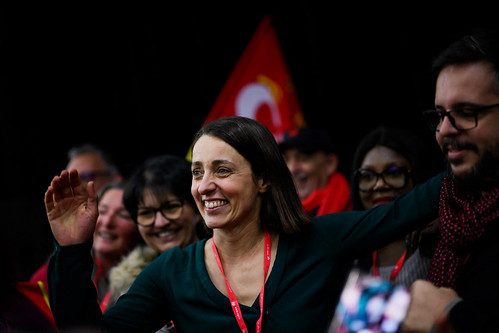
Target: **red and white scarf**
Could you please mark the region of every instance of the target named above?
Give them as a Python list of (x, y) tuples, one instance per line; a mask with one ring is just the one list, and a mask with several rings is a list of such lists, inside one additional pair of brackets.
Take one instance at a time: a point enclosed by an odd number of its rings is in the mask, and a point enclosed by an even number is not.
[(461, 271), (472, 251), (473, 246), (490, 227), (499, 222), (499, 187), (495, 187), (488, 191), (477, 195), (463, 189), (448, 175), (444, 180), (440, 194), (439, 211), (439, 228), (441, 237), (436, 249), (428, 274), (427, 279), (437, 286), (442, 287), (456, 288)]

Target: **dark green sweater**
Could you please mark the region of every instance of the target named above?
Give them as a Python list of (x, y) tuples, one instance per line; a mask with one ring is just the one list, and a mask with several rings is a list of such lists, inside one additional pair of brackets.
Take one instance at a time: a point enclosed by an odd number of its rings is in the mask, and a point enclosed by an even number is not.
[[(426, 183), (399, 197), (393, 202), (370, 210), (336, 213), (314, 218), (314, 223), (298, 235), (280, 235), (276, 259), (265, 287), (264, 314), (262, 332), (323, 332), (327, 329), (343, 286), (344, 278), (352, 258), (364, 251), (375, 249), (437, 217), (439, 196), (443, 173)], [(97, 326), (106, 331), (119, 332), (154, 332), (173, 319), (178, 332), (240, 332), (227, 297), (217, 290), (210, 280), (204, 262), (204, 240), (183, 249), (175, 248), (164, 253), (150, 264), (137, 278), (127, 294), (121, 297), (115, 306), (104, 315), (100, 312), (94, 287), (90, 278), (92, 269), (91, 242), (69, 246), (57, 246), (49, 268), (50, 295), (53, 314), (60, 328), (78, 326)], [(257, 298), (252, 307), (241, 305), (241, 310), (249, 331), (253, 332), (260, 313)]]

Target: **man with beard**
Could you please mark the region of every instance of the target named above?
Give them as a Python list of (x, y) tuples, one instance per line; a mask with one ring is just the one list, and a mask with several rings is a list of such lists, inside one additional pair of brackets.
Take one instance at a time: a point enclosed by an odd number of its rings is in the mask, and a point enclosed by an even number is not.
[(426, 281), (416, 281), (411, 288), (411, 303), (403, 327), (405, 332), (496, 332), (499, 326), (499, 218), (499, 32), (482, 30), (464, 37), (442, 52), (432, 64), (436, 74), (435, 109), (424, 113), (436, 135), (436, 139), (448, 163), (449, 173), (444, 180), (440, 196), (439, 227), (441, 238), (434, 255)]

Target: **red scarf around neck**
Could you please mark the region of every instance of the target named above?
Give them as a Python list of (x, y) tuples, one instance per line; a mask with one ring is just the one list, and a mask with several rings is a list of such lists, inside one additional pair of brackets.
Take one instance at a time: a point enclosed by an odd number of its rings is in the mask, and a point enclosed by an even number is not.
[(452, 180), (452, 176), (448, 175), (444, 180), (440, 194), (439, 211), (439, 227), (441, 238), (437, 246), (428, 274), (427, 279), (439, 287), (445, 287), (456, 288), (460, 274), (467, 259), (471, 253), (474, 245), (493, 223), (499, 223), (499, 187), (495, 187), (479, 196), (471, 193), (461, 188)]
[(350, 198), (350, 186), (345, 176), (339, 172), (334, 172), (331, 176), (327, 184), (324, 188), (315, 190), (306, 198), (301, 201), (305, 212), (310, 216), (319, 216), (325, 214), (353, 210)]

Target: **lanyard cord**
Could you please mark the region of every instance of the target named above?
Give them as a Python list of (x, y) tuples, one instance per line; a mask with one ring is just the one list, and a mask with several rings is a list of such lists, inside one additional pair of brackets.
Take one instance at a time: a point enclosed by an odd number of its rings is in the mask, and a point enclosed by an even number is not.
[[(399, 273), (404, 263), (407, 252), (407, 249), (406, 249), (393, 268), (389, 279), (390, 282), (393, 282)], [(373, 251), (373, 272), (374, 276), (379, 277), (380, 275), (377, 268), (376, 267), (376, 263), (377, 251)]]
[[(235, 294), (232, 289), (225, 275), (218, 252), (213, 237), (212, 240), (212, 249), (218, 266), (224, 278), (230, 302), (234, 315), (240, 328), (243, 333), (247, 333), (248, 331), (242, 315), (240, 307)], [(264, 293), (265, 287), (265, 280), (267, 276), (270, 265), (271, 253), (271, 240), (270, 235), (266, 227), (265, 230), (265, 241), (264, 264), (264, 281), (259, 297), (260, 312), (260, 316), (256, 324), (256, 332), (260, 333), (261, 329), (263, 314)]]
[[(99, 288), (98, 287), (98, 283), (99, 279), (103, 276), (103, 272), (104, 270), (101, 263), (100, 262), (96, 256), (94, 260), (97, 267), (97, 271), (94, 276), (93, 281), (98, 295)], [(97, 300), (101, 309), (102, 313), (104, 313), (107, 308), (110, 298), (111, 294), (110, 296), (111, 291), (109, 289), (105, 292), (104, 296), (101, 301)], [(97, 298), (98, 299), (99, 299), (99, 294)]]

